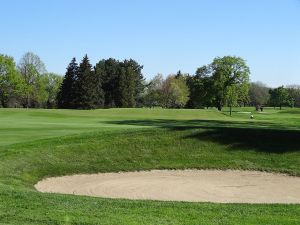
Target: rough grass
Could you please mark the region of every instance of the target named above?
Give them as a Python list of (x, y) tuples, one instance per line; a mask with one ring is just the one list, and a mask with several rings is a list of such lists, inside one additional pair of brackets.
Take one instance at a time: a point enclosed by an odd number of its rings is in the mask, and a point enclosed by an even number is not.
[[(250, 120), (248, 114), (235, 112), (231, 118), (226, 110), (222, 113), (212, 110), (174, 110), (152, 109), (124, 109), (83, 111), (61, 110), (34, 110), (0, 109), (0, 172), (0, 224), (121, 224), (238, 224), (300, 224), (300, 205), (269, 205), (193, 203), (117, 200), (55, 194), (43, 194), (35, 191), (33, 185), (39, 180), (46, 177), (78, 173), (86, 173), (162, 169), (204, 168), (259, 170), (288, 173), (292, 175), (300, 176), (300, 145), (296, 142), (300, 135), (300, 110), (294, 109), (281, 111), (266, 109), (266, 113), (255, 115), (255, 120)], [(250, 108), (244, 110), (254, 110)]]

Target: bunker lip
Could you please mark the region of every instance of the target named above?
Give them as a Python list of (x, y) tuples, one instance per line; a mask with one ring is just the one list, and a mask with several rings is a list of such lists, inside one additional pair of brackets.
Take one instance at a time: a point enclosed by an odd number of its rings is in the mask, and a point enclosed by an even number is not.
[(70, 194), (108, 198), (113, 198), (143, 200), (178, 201), (197, 202), (236, 203), (273, 203), (296, 204), (300, 204), (300, 177), (295, 177), (283, 174), (262, 172), (257, 171), (221, 170), (153, 170), (149, 171), (109, 173), (85, 174), (48, 178), (37, 183), (35, 187), (39, 192)]

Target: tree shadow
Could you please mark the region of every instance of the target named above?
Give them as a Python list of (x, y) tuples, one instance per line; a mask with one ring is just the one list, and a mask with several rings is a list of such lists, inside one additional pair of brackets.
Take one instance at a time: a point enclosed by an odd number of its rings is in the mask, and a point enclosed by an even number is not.
[(282, 114), (291, 114), (300, 115), (300, 110), (283, 110), (278, 113)]
[(240, 128), (228, 128), (224, 127), (222, 128), (216, 128), (207, 130), (203, 132), (196, 132), (183, 138), (192, 138), (197, 139), (203, 141), (210, 141), (224, 145), (228, 145), (230, 150), (253, 150), (261, 152), (277, 153), (296, 152), (300, 151), (300, 146), (297, 140), (300, 138), (300, 130), (286, 130), (272, 129)]
[[(174, 129), (176, 130), (202, 128), (219, 128), (223, 127), (227, 128), (231, 127), (236, 128), (251, 128), (264, 129), (285, 130), (299, 130), (300, 132), (300, 128), (298, 125), (292, 126), (294, 125), (289, 125), (289, 127), (283, 124), (269, 122), (267, 121), (258, 121), (254, 120), (244, 121), (222, 120), (182, 120), (160, 119), (149, 119), (143, 120), (137, 119), (139, 120), (130, 120), (110, 121), (106, 121), (106, 123), (117, 125), (124, 125), (139, 126), (156, 127)], [(103, 121), (100, 122), (103, 123)]]
[(300, 150), (300, 144), (297, 142), (300, 137), (300, 130), (298, 126), (287, 129), (287, 127), (283, 125), (264, 122), (240, 121), (212, 120), (180, 120), (158, 119), (153, 120), (132, 120), (112, 121), (106, 122), (112, 124), (142, 126), (148, 126), (168, 129), (176, 131), (185, 130), (191, 130), (191, 134), (183, 136), (184, 139), (190, 138), (199, 140), (200, 141), (209, 141), (229, 146), (231, 150), (253, 150), (261, 152), (278, 153), (295, 152)]

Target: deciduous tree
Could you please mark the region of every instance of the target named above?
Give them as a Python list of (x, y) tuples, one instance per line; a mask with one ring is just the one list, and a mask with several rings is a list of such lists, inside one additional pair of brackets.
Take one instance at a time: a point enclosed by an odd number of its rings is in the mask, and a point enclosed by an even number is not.
[(230, 102), (227, 96), (232, 96), (229, 98), (233, 99), (233, 94), (235, 99), (239, 100), (243, 100), (248, 93), (250, 69), (246, 64), (245, 60), (239, 57), (226, 56), (221, 58), (215, 58), (211, 65), (210, 64), (212, 75), (213, 85), (212, 90), (215, 96), (215, 103), (218, 110), (222, 109), (226, 102)]
[(283, 105), (291, 106), (291, 99), (289, 95), (288, 91), (284, 86), (280, 86), (280, 87), (273, 89), (272, 89), (269, 91), (270, 95), (270, 105), (274, 106), (275, 107), (279, 107), (281, 111)]
[(16, 105), (20, 97), (22, 97), (24, 86), (24, 82), (16, 68), (16, 65), (12, 57), (11, 57), (4, 55), (0, 55), (0, 103), (2, 107), (7, 107)]
[(29, 52), (28, 51), (21, 59), (18, 65), (18, 68), (25, 82), (26, 86), (24, 90), (26, 97), (23, 104), (26, 107), (34, 106), (35, 101), (38, 100), (33, 98), (39, 96), (39, 93), (34, 92), (38, 90), (37, 85), (37, 81), (40, 80), (39, 76), (47, 72), (44, 64), (40, 58), (36, 54)]
[(256, 106), (257, 110), (260, 106), (267, 104), (269, 100), (270, 96), (269, 91), (270, 88), (269, 88), (264, 84), (260, 82), (254, 82), (250, 84), (249, 94), (250, 102), (251, 105)]

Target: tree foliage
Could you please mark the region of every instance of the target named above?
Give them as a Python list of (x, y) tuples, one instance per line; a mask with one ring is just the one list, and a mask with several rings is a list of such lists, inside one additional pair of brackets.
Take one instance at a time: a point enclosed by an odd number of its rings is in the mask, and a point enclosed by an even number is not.
[(271, 106), (278, 107), (279, 107), (281, 111), (283, 105), (284, 106), (291, 106), (292, 102), (291, 103), (291, 98), (290, 98), (288, 90), (283, 86), (281, 86), (279, 87), (274, 89), (270, 89), (269, 94), (270, 92), (270, 98), (269, 103)]
[(250, 100), (250, 104), (257, 107), (264, 105), (265, 105), (268, 103), (270, 96), (269, 90), (271, 89), (266, 86), (266, 85), (260, 82), (252, 82), (250, 85), (249, 96)]
[(296, 107), (300, 107), (300, 85), (289, 85), (285, 88), (287, 88), (288, 93), (290, 97), (291, 103), (292, 106)]
[(77, 74), (77, 79), (75, 85), (75, 92), (74, 90), (75, 95), (74, 104), (75, 108), (82, 109), (94, 109), (102, 106), (102, 98), (100, 101), (97, 91), (97, 86), (101, 84), (97, 83), (98, 79), (96, 79), (96, 75), (91, 65), (87, 56), (86, 54), (80, 63)]
[(44, 64), (40, 58), (36, 54), (29, 52), (22, 57), (18, 65), (18, 69), (22, 76), (25, 83), (24, 93), (26, 97), (23, 100), (23, 105), (26, 107), (32, 107), (37, 106), (38, 108), (41, 104), (40, 103), (46, 98), (43, 98), (45, 94), (44, 92), (43, 85), (43, 80), (42, 75), (47, 72)]
[(11, 57), (4, 55), (0, 55), (0, 105), (3, 107), (7, 107), (16, 106), (17, 104), (18, 98), (23, 95), (22, 94), (24, 90), (24, 83), (22, 78), (16, 68), (16, 65), (12, 57)]
[(63, 78), (63, 77), (57, 74), (53, 73), (46, 73), (44, 75), (47, 81), (45, 89), (46, 88), (48, 99), (47, 97), (46, 107), (49, 108), (56, 108), (58, 104), (57, 101), (57, 94), (59, 91)]
[(234, 106), (244, 104), (248, 101), (249, 81), (250, 70), (246, 63), (242, 58), (229, 56), (226, 56), (221, 58), (215, 58), (211, 64), (198, 68), (196, 72), (195, 76), (188, 78), (188, 84), (191, 91), (189, 105), (196, 107), (207, 107), (214, 106), (218, 108), (218, 110), (222, 110), (223, 106), (227, 105), (231, 108)]
[(188, 102), (188, 107), (193, 108), (198, 108), (209, 107), (213, 106), (214, 99), (213, 86), (213, 80), (211, 76), (210, 75), (210, 69), (209, 65), (207, 66), (203, 66), (197, 69), (196, 74), (193, 76), (188, 75), (187, 80), (187, 84), (189, 88), (190, 92), (190, 98)]
[(132, 59), (121, 62), (112, 58), (106, 60), (102, 60), (97, 63), (95, 68), (96, 74), (100, 79), (102, 83), (102, 87), (104, 94), (104, 103), (105, 107), (136, 107), (141, 101), (141, 95), (144, 89), (142, 70), (143, 66), (139, 65), (136, 61)]
[(147, 86), (145, 95), (144, 96), (144, 104), (149, 107), (157, 107), (157, 106), (165, 108), (183, 108), (186, 104), (189, 99), (189, 90), (186, 81), (185, 77), (176, 75), (176, 76), (172, 75), (168, 76), (165, 80), (162, 76), (163, 75), (159, 74), (153, 78)]
[(215, 58), (210, 64), (199, 67), (193, 75), (183, 73), (179, 70), (176, 74), (164, 78), (160, 73), (147, 83), (144, 78), (142, 72), (143, 67), (136, 61), (132, 59), (120, 61), (112, 58), (100, 60), (93, 68), (86, 54), (78, 66), (75, 58), (69, 63), (64, 77), (51, 73), (47, 73), (45, 65), (36, 54), (29, 52), (22, 57), (17, 66), (12, 57), (0, 54), (0, 107), (22, 107), (81, 109), (93, 109), (107, 107), (153, 107), (176, 108), (194, 108), (215, 107), (220, 110), (225, 106), (230, 107), (230, 113), (233, 106), (253, 105), (257, 107), (268, 105), (276, 107), (289, 106), (300, 107), (300, 90), (299, 85), (292, 85), (271, 89), (259, 82), (249, 83), (250, 70), (245, 60), (239, 57), (228, 56)]
[(77, 79), (78, 71), (78, 65), (76, 61), (76, 58), (73, 58), (69, 65), (68, 65), (66, 73), (62, 82), (58, 93), (57, 96), (58, 107), (61, 108), (70, 109), (75, 108), (75, 95), (76, 97), (75, 91), (75, 87)]
[(226, 56), (222, 58), (215, 58), (211, 65), (210, 65), (212, 73), (212, 78), (213, 82), (212, 85), (212, 90), (215, 94), (215, 99), (214, 99), (216, 107), (221, 110), (223, 106), (229, 103), (228, 106), (232, 107), (240, 102), (247, 101), (246, 96), (248, 96), (249, 80), (250, 70), (246, 63), (244, 59), (238, 57)]

